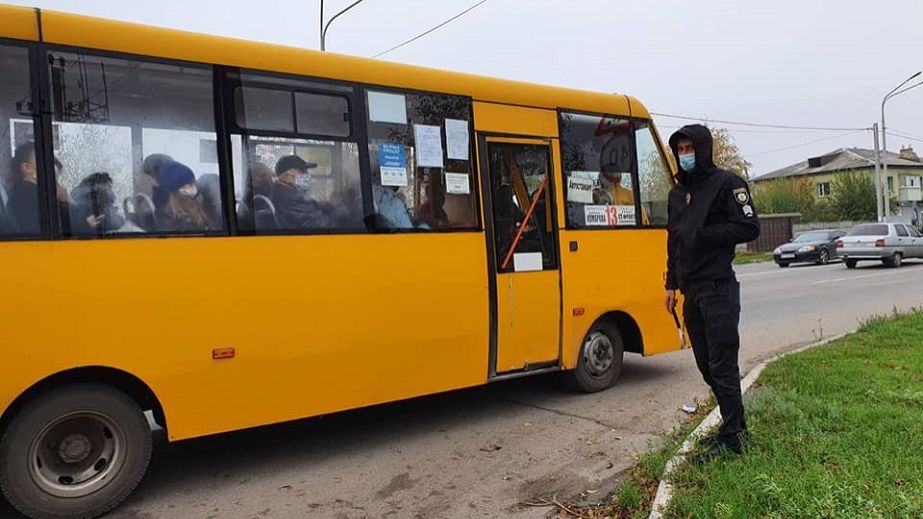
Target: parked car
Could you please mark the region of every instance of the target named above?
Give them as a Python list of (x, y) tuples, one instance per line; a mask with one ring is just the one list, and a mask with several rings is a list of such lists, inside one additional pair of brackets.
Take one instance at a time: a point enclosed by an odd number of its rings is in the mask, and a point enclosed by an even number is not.
[(836, 241), (847, 233), (841, 230), (816, 230), (802, 233), (789, 243), (778, 247), (773, 251), (774, 261), (781, 267), (788, 267), (791, 263), (802, 262), (809, 262), (824, 265), (837, 257)]
[(864, 261), (871, 260), (880, 261), (885, 265), (891, 267), (899, 267), (905, 258), (923, 258), (923, 234), (913, 226), (900, 223), (873, 223), (871, 224), (860, 224), (852, 229), (837, 242), (837, 248), (847, 268), (855, 268), (858, 261)]

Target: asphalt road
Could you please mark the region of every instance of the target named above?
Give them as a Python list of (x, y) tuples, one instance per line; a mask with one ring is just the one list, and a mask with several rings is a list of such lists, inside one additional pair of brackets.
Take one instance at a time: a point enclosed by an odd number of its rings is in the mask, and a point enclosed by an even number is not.
[[(521, 503), (557, 496), (561, 501), (597, 498), (612, 490), (635, 455), (684, 418), (678, 406), (708, 395), (688, 350), (650, 358), (627, 355), (623, 376), (613, 389), (592, 395), (578, 395), (561, 390), (551, 378), (525, 379), (304, 421), (169, 445), (159, 441), (149, 474), (136, 494), (109, 518), (249, 519), (254, 518), (439, 518), (544, 517), (550, 509), (525, 506)], [(840, 264), (779, 268), (770, 263), (738, 267), (743, 293), (741, 366), (744, 371), (776, 353), (856, 328), (865, 318), (923, 304), (923, 263), (908, 262), (898, 270), (870, 264), (851, 271)], [(0, 503), (0, 517), (13, 517), (9, 508)]]

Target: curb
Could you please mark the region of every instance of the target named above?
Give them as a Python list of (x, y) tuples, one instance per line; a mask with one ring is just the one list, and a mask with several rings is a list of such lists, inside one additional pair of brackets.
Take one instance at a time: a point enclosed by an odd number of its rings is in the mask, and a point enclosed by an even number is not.
[[(697, 440), (705, 435), (707, 431), (720, 424), (721, 420), (720, 409), (716, 406), (687, 437), (675, 454), (666, 464), (652, 504), (651, 512), (648, 519), (662, 519), (672, 498), (673, 488), (670, 477), (673, 473), (685, 460), (686, 456), (694, 447)], [(758, 364), (741, 380), (741, 389), (743, 395), (750, 389), (767, 365), (785, 356), (827, 344), (855, 332), (855, 330), (821, 340), (793, 350), (776, 355)]]

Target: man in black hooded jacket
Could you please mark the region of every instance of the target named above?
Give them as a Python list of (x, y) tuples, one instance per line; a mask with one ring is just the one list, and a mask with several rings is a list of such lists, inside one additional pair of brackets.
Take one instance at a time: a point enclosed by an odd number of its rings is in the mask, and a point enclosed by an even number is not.
[(669, 143), (679, 166), (676, 185), (669, 194), (668, 213), (668, 267), (666, 279), (666, 305), (668, 313), (674, 311), (678, 289), (685, 297), (683, 313), (698, 368), (716, 396), (723, 420), (711, 453), (716, 454), (723, 448), (739, 453), (741, 449), (739, 434), (746, 430), (738, 366), (740, 297), (739, 288), (732, 266), (736, 245), (756, 239), (761, 231), (746, 181), (739, 176), (716, 167), (713, 161), (713, 143), (710, 131), (702, 125), (687, 125), (671, 135)]

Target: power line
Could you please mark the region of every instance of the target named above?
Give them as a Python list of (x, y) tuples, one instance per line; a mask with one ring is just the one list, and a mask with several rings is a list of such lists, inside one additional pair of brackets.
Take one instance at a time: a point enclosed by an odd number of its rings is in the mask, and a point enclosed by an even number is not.
[(915, 137), (892, 130), (886, 130), (886, 134), (899, 138), (907, 139), (909, 140), (919, 142), (923, 142), (923, 138)]
[(829, 140), (836, 139), (862, 132), (869, 130), (867, 129), (859, 129), (846, 133), (827, 137), (810, 141), (795, 145), (766, 151), (748, 155), (743, 158), (750, 158), (793, 149)]
[(386, 50), (372, 56), (372, 58), (376, 58), (409, 44), (431, 33), (448, 24), (487, 2), (489, 0), (481, 0), (475, 4), (437, 25), (405, 41)]
[(667, 114), (663, 113), (651, 112), (651, 115), (676, 119), (694, 121), (699, 121), (749, 127), (770, 128), (793, 130), (830, 131), (863, 131), (871, 129), (869, 128), (830, 127), (810, 126), (799, 126), (789, 125), (769, 124), (749, 122), (732, 121), (690, 116)]
[[(822, 133), (829, 133), (831, 130), (799, 130), (783, 129), (741, 128), (726, 128), (733, 134), (745, 133), (752, 134), (777, 135), (802, 135)], [(683, 126), (669, 125), (657, 125), (658, 129), (666, 129), (675, 130), (680, 128)]]

